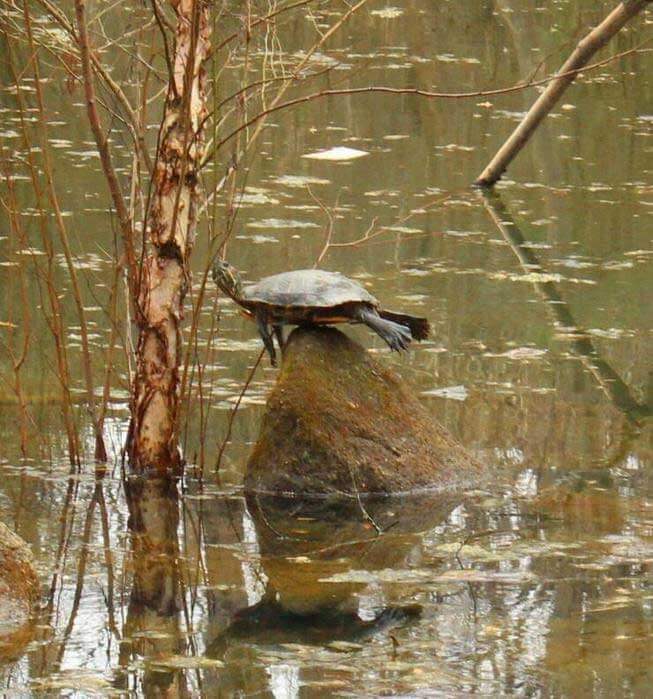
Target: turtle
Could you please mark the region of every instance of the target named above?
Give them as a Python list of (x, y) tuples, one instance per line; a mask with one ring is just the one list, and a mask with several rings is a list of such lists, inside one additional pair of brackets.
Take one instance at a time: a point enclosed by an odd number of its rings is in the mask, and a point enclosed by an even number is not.
[(412, 339), (421, 340), (428, 338), (430, 327), (427, 319), (382, 309), (378, 300), (361, 285), (338, 272), (315, 269), (303, 269), (285, 272), (266, 277), (256, 283), (244, 286), (237, 269), (224, 260), (217, 260), (213, 266), (212, 275), (217, 286), (244, 310), (245, 315), (254, 320), (270, 358), (272, 366), (276, 366), (276, 354), (273, 339), (273, 333), (277, 340), (281, 351), (284, 347), (283, 325), (327, 325), (339, 323), (363, 323), (380, 336), (393, 351), (406, 350)]

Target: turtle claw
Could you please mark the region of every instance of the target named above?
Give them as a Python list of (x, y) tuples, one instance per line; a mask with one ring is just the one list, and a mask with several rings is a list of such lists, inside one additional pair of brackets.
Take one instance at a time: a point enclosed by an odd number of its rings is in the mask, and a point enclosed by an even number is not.
[(375, 309), (363, 308), (358, 311), (357, 318), (359, 321), (364, 323), (378, 334), (387, 344), (391, 350), (398, 352), (405, 351), (413, 338), (409, 327), (396, 322), (381, 318)]
[(398, 333), (391, 338), (389, 343), (391, 350), (395, 351), (399, 353), (408, 349), (409, 340), (403, 337)]
[(409, 331), (405, 333), (399, 330), (394, 334), (392, 346), (391, 344), (392, 349), (398, 352), (404, 351), (408, 351), (407, 350), (412, 338), (409, 333)]

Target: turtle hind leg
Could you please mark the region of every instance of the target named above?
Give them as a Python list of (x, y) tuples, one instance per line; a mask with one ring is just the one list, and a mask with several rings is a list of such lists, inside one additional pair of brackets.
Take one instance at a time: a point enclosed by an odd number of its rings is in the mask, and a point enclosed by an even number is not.
[(427, 319), (390, 311), (381, 310), (379, 313), (382, 318), (409, 327), (413, 338), (419, 341), (427, 339), (430, 333), (431, 328)]
[(276, 368), (276, 355), (272, 335), (270, 331), (270, 328), (267, 317), (261, 313), (256, 313), (256, 319), (257, 327), (264, 344), (265, 348), (269, 354), (272, 366)]
[(375, 309), (363, 307), (357, 311), (356, 319), (365, 324), (382, 338), (391, 349), (398, 352), (402, 350), (406, 350), (412, 339), (411, 331), (408, 327), (392, 321), (382, 318)]

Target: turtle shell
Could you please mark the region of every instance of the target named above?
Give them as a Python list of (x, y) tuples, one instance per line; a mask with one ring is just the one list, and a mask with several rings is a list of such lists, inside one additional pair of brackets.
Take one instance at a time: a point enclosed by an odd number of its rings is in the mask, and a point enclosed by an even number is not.
[(317, 308), (329, 308), (343, 304), (359, 302), (378, 306), (378, 302), (363, 286), (339, 273), (320, 270), (309, 269), (286, 272), (264, 278), (255, 284), (244, 287), (242, 294), (243, 300), (251, 303), (290, 307)]

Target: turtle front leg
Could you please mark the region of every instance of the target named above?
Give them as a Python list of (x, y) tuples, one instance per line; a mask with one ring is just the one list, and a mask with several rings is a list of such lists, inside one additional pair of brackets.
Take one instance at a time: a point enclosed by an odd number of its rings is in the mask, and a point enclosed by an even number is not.
[(270, 357), (272, 367), (277, 367), (276, 360), (276, 354), (268, 320), (267, 315), (257, 311), (256, 318), (257, 328)]
[(285, 347), (285, 343), (283, 333), (283, 325), (276, 323), (272, 325), (273, 331), (278, 343), (280, 351), (283, 353)]

